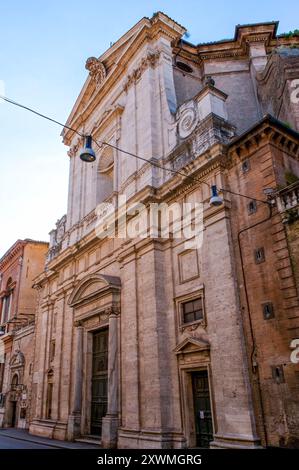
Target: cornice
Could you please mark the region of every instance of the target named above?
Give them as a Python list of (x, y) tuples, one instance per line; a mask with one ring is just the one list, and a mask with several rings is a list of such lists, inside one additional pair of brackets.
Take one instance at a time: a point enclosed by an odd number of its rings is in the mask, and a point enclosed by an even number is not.
[[(222, 167), (225, 145), (216, 143), (198, 157), (188, 163), (185, 167), (186, 175), (176, 175), (162, 185), (158, 188), (149, 185), (136, 193), (127, 201), (127, 206), (139, 202), (146, 204), (150, 202), (159, 202), (171, 199), (185, 193), (198, 182), (190, 180), (189, 176), (191, 175), (198, 179), (204, 179), (212, 172)], [(48, 270), (35, 281), (35, 283), (41, 284), (51, 277), (56, 277), (59, 270), (71, 260), (76, 258), (79, 253), (81, 254), (100, 242), (96, 235), (94, 229), (77, 243), (67, 248), (57, 255), (48, 265)], [(68, 230), (65, 235), (69, 232), (81, 226), (87, 219), (93, 221), (96, 217), (96, 212), (92, 211), (80, 221)], [(145, 171), (150, 165), (150, 163), (145, 163), (144, 168), (138, 171)], [(184, 147), (185, 143), (181, 145)], [(174, 157), (170, 155), (169, 158)]]
[(119, 304), (114, 303), (111, 305), (103, 306), (103, 308), (96, 309), (82, 315), (77, 315), (74, 321), (73, 325), (77, 328), (82, 327), (80, 328), (85, 328), (86, 323), (95, 317), (99, 317), (99, 321), (103, 320), (102, 325), (109, 324), (109, 318), (114, 316), (119, 318), (121, 311)]
[(146, 253), (154, 249), (164, 251), (172, 240), (170, 235), (169, 239), (157, 237), (158, 238), (151, 238), (147, 237), (138, 241), (131, 240), (123, 244), (119, 251), (117, 257), (117, 261), (123, 266), (139, 258)]
[(200, 61), (223, 59), (234, 59), (249, 58), (249, 45), (256, 42), (264, 43), (266, 47), (270, 46), (271, 42), (277, 40), (276, 34), (278, 22), (264, 22), (266, 23), (261, 23), (245, 25), (236, 25), (234, 38), (195, 45), (183, 40), (181, 41), (182, 51), (185, 51), (191, 57), (196, 55)]
[(137, 66), (127, 77), (123, 86), (124, 91), (127, 92), (131, 85), (139, 80), (144, 72), (144, 71), (150, 67), (155, 68), (158, 62), (160, 55), (160, 51), (158, 50), (154, 50), (156, 51), (148, 51), (146, 55), (140, 60), (138, 65)]
[(269, 143), (275, 146), (281, 150), (287, 153), (297, 160), (299, 160), (299, 133), (287, 127), (282, 123), (268, 114), (265, 118), (251, 128), (242, 135), (233, 140), (229, 145), (229, 155), (230, 157), (234, 155), (240, 158), (245, 158), (260, 148), (262, 144)]
[(25, 246), (27, 242), (22, 240), (17, 240), (13, 246), (4, 254), (0, 260), (0, 270), (4, 269), (5, 268), (14, 261), (18, 261), (14, 259), (16, 256), (20, 256), (20, 253), (23, 253), (24, 246)]
[(16, 340), (20, 339), (25, 336), (27, 336), (34, 333), (35, 327), (35, 323), (33, 323), (28, 325), (27, 325), (18, 330), (17, 329), (14, 333), (14, 339)]
[[(225, 168), (226, 146), (221, 144), (215, 144), (213, 147), (203, 154), (199, 155), (201, 160), (206, 158), (205, 164), (198, 166), (198, 162), (196, 159), (189, 163), (184, 169), (187, 173), (185, 178), (176, 175), (157, 190), (157, 198), (166, 202), (170, 201), (186, 194), (197, 185), (204, 184), (211, 173)], [(194, 179), (188, 178), (191, 174)], [(215, 154), (211, 157), (211, 152)]]
[(20, 252), (22, 252), (25, 246), (29, 244), (36, 245), (49, 245), (48, 242), (45, 242), (31, 239), (27, 238), (29, 239), (20, 240), (20, 239), (15, 242), (6, 252), (1, 258), (0, 261), (0, 270), (2, 270), (6, 266), (12, 261), (14, 257), (19, 256)]
[[(125, 76), (129, 63), (136, 53), (140, 50), (144, 43), (149, 43), (161, 36), (168, 38), (170, 42), (177, 39), (187, 30), (175, 22), (165, 15), (159, 12), (149, 21), (145, 21), (140, 25), (140, 29), (136, 34), (133, 41), (116, 62), (114, 67), (109, 70), (105, 79), (101, 81), (101, 86), (98, 88), (97, 93), (93, 93), (95, 89), (95, 83), (92, 82), (91, 77), (88, 78), (80, 94), (67, 122), (67, 125), (78, 130), (102, 100), (109, 92), (115, 83), (120, 83)], [(63, 140), (66, 145), (70, 145), (74, 132), (66, 128), (63, 133)], [(98, 59), (105, 67), (105, 61), (108, 58), (103, 56)], [(89, 96), (87, 103), (83, 104), (88, 94)]]

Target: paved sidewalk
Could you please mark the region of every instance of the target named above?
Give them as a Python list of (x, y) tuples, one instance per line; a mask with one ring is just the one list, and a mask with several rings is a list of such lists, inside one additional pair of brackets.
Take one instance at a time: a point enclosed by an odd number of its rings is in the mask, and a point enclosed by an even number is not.
[[(12, 428), (0, 428), (0, 441), (1, 437), (8, 438), (16, 440), (34, 444), (39, 444), (49, 448), (72, 449), (100, 449), (100, 447), (92, 444), (76, 442), (72, 442), (50, 439), (30, 434), (27, 430)], [(28, 447), (27, 443), (25, 447)]]

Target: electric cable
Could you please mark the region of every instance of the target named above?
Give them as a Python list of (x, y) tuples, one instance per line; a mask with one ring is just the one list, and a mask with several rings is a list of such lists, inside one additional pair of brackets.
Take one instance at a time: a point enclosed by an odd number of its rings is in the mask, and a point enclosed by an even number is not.
[[(122, 153), (140, 160), (150, 164), (165, 171), (182, 176), (196, 182), (206, 184), (211, 190), (211, 186), (205, 181), (186, 174), (180, 171), (168, 168), (154, 161), (146, 159), (146, 158), (125, 150), (108, 142), (96, 140), (91, 134), (92, 141), (101, 149), (104, 146), (108, 146)], [(8, 103), (28, 111), (38, 116), (56, 124), (73, 132), (80, 136), (80, 137), (85, 138), (86, 136), (77, 130), (67, 125), (42, 113), (37, 111), (30, 107), (17, 102), (7, 97), (0, 95), (0, 99), (1, 99)], [(234, 192), (228, 189), (220, 188), (219, 191), (225, 193), (225, 192), (269, 205), (270, 201), (258, 199), (251, 196), (245, 195), (240, 193)], [(161, 159), (156, 157), (157, 160)]]

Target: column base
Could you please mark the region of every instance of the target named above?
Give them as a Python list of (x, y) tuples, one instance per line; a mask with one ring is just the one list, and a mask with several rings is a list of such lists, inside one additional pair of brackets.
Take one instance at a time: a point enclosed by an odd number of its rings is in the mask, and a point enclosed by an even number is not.
[(252, 436), (232, 435), (224, 435), (222, 436), (218, 435), (214, 435), (214, 440), (210, 444), (210, 449), (261, 449), (263, 448), (260, 441), (257, 437)]
[(67, 423), (65, 422), (47, 419), (36, 418), (29, 424), (29, 433), (37, 436), (46, 437), (50, 439), (65, 440), (67, 439)]
[(68, 441), (72, 441), (77, 438), (81, 436), (81, 413), (77, 412), (79, 413), (73, 413), (69, 416), (68, 420), (67, 433), (67, 439)]
[(106, 415), (102, 420), (102, 430), (101, 443), (103, 448), (115, 448), (117, 447), (117, 443), (118, 431), (119, 421), (117, 417), (113, 415)]

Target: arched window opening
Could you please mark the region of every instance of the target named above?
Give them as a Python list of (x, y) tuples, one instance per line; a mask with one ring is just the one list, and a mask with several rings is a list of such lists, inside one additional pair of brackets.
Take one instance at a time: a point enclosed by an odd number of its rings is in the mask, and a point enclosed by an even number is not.
[(109, 147), (106, 147), (100, 156), (99, 163), (97, 171), (97, 185), (96, 189), (97, 199), (97, 204), (102, 202), (111, 196), (114, 190), (114, 160), (113, 149)]
[(5, 323), (9, 320), (11, 311), (12, 298), (13, 294), (14, 284), (11, 277), (10, 277), (7, 282), (6, 287), (6, 293), (2, 300), (2, 308), (1, 323)]

